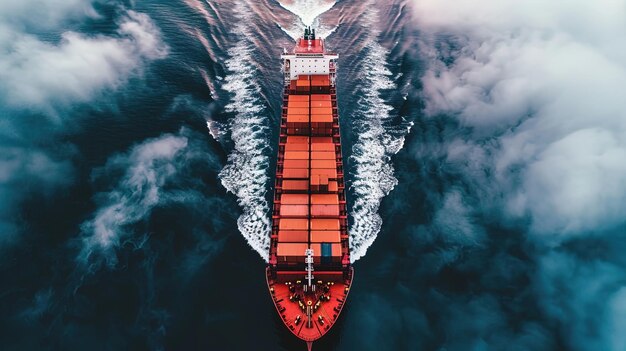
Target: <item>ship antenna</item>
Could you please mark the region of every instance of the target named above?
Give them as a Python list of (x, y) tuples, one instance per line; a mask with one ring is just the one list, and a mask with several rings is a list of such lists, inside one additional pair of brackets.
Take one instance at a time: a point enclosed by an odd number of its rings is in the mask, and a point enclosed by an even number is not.
[(306, 249), (305, 252), (306, 257), (305, 262), (307, 265), (306, 269), (307, 273), (308, 288), (313, 290), (311, 291), (315, 291), (314, 285), (312, 288), (313, 273), (312, 275), (314, 269), (313, 266), (313, 250), (311, 249)]

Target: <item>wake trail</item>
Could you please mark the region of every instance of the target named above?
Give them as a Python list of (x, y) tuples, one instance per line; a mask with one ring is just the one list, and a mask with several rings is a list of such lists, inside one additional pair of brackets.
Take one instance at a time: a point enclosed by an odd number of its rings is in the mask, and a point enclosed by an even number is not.
[(237, 38), (236, 44), (227, 50), (228, 59), (224, 62), (228, 73), (224, 79), (221, 88), (228, 92), (231, 97), (225, 107), (225, 111), (235, 116), (224, 125), (216, 126), (216, 122), (208, 120), (207, 125), (212, 135), (217, 134), (216, 130), (227, 130), (234, 145), (233, 149), (227, 157), (227, 163), (219, 174), (220, 181), (227, 190), (237, 196), (237, 200), (243, 211), (237, 222), (238, 228), (248, 243), (264, 260), (268, 261), (271, 225), (269, 215), (269, 205), (265, 197), (270, 179), (268, 175), (270, 140), (269, 121), (265, 106), (261, 100), (260, 84), (258, 80), (259, 71), (253, 57), (254, 44), (247, 38), (250, 32), (248, 23), (252, 21), (250, 9), (240, 2), (236, 2), (233, 11), (237, 21), (231, 30)]
[(364, 14), (362, 24), (366, 33), (363, 63), (358, 73), (357, 106), (349, 117), (353, 127), (356, 138), (350, 158), (354, 172), (350, 189), (353, 194), (353, 206), (350, 215), (352, 222), (350, 233), (351, 259), (355, 261), (364, 256), (367, 250), (375, 240), (382, 226), (382, 219), (378, 212), (382, 199), (391, 192), (398, 182), (395, 177), (391, 157), (402, 149), (405, 137), (408, 133), (412, 124), (404, 123), (398, 125), (391, 123), (395, 116), (391, 113), (393, 109), (384, 99), (382, 93), (397, 88), (391, 77), (393, 73), (387, 68), (388, 50), (378, 43), (379, 31), (375, 29), (378, 21), (378, 11), (374, 9), (372, 2)]

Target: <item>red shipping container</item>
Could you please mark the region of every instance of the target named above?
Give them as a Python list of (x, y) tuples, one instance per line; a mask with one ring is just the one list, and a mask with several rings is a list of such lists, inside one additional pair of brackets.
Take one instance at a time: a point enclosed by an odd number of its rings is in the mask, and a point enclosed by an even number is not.
[[(309, 115), (309, 108), (293, 107), (288, 107), (287, 111), (288, 115)], [(333, 112), (328, 112), (331, 113)]]
[(288, 134), (293, 135), (305, 135), (310, 134), (309, 129), (310, 128), (304, 127), (299, 127), (303, 125), (307, 126), (306, 125), (308, 124), (298, 124), (298, 126), (291, 125), (293, 126), (288, 125), (287, 132)]
[[(282, 196), (281, 194), (280, 202), (283, 204), (308, 204), (309, 202), (309, 195), (307, 194), (283, 194)], [(338, 195), (333, 195), (336, 196)]]
[[(339, 216), (339, 205), (311, 205), (311, 216), (314, 217), (335, 217)], [(281, 216), (283, 213), (283, 207), (281, 207)], [(290, 206), (298, 206), (296, 205), (287, 205)]]
[[(290, 108), (309, 108), (309, 101), (289, 101), (287, 107)], [(320, 107), (322, 107), (321, 105)], [(328, 107), (330, 107), (329, 105)]]
[[(333, 204), (338, 205), (339, 203), (339, 198), (337, 194), (312, 194), (310, 199), (312, 204)], [(291, 195), (294, 196), (300, 196), (298, 195)], [(285, 196), (284, 194), (283, 197)]]
[(283, 170), (283, 178), (286, 179), (305, 179), (309, 178), (309, 169), (303, 169), (289, 168)]
[[(297, 87), (310, 86), (310, 81), (307, 79), (299, 79), (296, 81), (296, 85)], [(301, 75), (300, 77), (302, 77)]]
[(283, 190), (288, 191), (306, 191), (309, 189), (309, 185), (307, 180), (283, 180), (282, 184)]
[(279, 229), (280, 231), (285, 230), (298, 230), (302, 231), (304, 230), (308, 230), (309, 223), (308, 219), (282, 219), (282, 217), (279, 221)]
[(304, 115), (288, 114), (287, 117), (287, 126), (290, 127), (300, 127), (295, 124), (301, 123), (299, 124), (306, 124), (301, 127), (306, 127), (306, 126), (310, 121), (310, 116), (308, 115)]
[(332, 108), (328, 107), (315, 107), (311, 108), (311, 114), (324, 114), (333, 116), (332, 115)]
[(278, 234), (278, 241), (281, 242), (297, 242), (308, 243), (309, 237), (309, 232), (307, 231), (296, 231), (286, 230), (284, 231), (279, 231)]
[(282, 257), (289, 256), (304, 257), (306, 249), (308, 249), (308, 244), (304, 243), (279, 243), (277, 246), (277, 256)]
[(315, 143), (311, 144), (311, 151), (330, 151), (334, 152), (335, 150), (335, 144), (333, 143)]
[(288, 101), (308, 101), (310, 100), (310, 96), (308, 95), (289, 95), (288, 97)]
[(315, 231), (326, 230), (333, 230), (335, 231), (340, 230), (340, 226), (339, 219), (311, 219), (311, 223), (310, 223), (312, 231), (317, 230)]
[(331, 101), (331, 95), (329, 94), (312, 94), (310, 98), (311, 101)]
[(324, 242), (340, 242), (340, 231), (311, 231), (311, 242), (319, 243)]
[(283, 168), (286, 169), (291, 168), (295, 169), (304, 168), (309, 168), (309, 161), (308, 159), (300, 160), (302, 159), (297, 159), (295, 160), (285, 160), (283, 164)]
[(311, 152), (311, 159), (314, 160), (335, 160), (336, 158), (335, 152), (321, 152), (315, 151), (317, 152)]
[(304, 143), (289, 143), (285, 144), (285, 151), (309, 151), (309, 145)]
[(287, 143), (304, 143), (308, 144), (309, 142), (309, 137), (303, 136), (288, 136), (287, 139)]
[(310, 107), (315, 108), (332, 108), (332, 104), (330, 100), (323, 100), (325, 101), (319, 100), (315, 100), (317, 101), (313, 101), (310, 103)]
[(322, 175), (329, 179), (337, 179), (338, 175), (336, 169), (320, 168), (312, 168), (311, 171), (311, 176), (319, 176), (321, 180)]
[(311, 168), (322, 169), (322, 168), (331, 169), (336, 169), (337, 165), (335, 160), (311, 160)]
[(311, 143), (333, 143), (332, 137), (312, 137), (311, 139)]
[(334, 257), (341, 257), (342, 255), (341, 244), (334, 243), (331, 245), (332, 249), (331, 250), (333, 258)]
[(328, 124), (332, 124), (330, 125), (325, 125), (325, 128), (332, 128), (333, 118), (332, 114), (312, 114), (311, 117), (311, 122), (316, 122)]
[(285, 158), (286, 160), (289, 159), (291, 160), (296, 159), (301, 159), (299, 160), (305, 159), (305, 160), (309, 159), (309, 152), (301, 151), (291, 151), (283, 153), (285, 154)]
[[(280, 216), (287, 217), (305, 217), (309, 215), (309, 206), (307, 205), (280, 205), (280, 213), (279, 211)], [(316, 205), (319, 206), (326, 206), (324, 205)]]
[(325, 175), (320, 175), (319, 180), (320, 178), (320, 186), (325, 185), (327, 186), (329, 182), (329, 180), (327, 176)]

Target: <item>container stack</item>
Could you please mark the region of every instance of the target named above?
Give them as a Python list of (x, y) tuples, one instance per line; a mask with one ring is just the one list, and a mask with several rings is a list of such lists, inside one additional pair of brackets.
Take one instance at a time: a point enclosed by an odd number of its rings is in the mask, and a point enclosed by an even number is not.
[(300, 75), (296, 81), (296, 92), (299, 94), (309, 94), (311, 91), (311, 85), (310, 76), (308, 75)]
[(311, 93), (323, 93), (327, 94), (329, 93), (330, 85), (330, 80), (328, 75), (314, 75), (312, 76), (311, 77), (311, 81), (310, 85)]
[(347, 239), (345, 234), (346, 216), (340, 142), (338, 134), (338, 122), (336, 102), (330, 93), (329, 76), (301, 75), (295, 81), (296, 89), (286, 96), (283, 111), (283, 130), (279, 147), (279, 153), (277, 179), (277, 193), (275, 197), (273, 217), (279, 228), (275, 228), (277, 264), (286, 267), (297, 267), (304, 264), (305, 249), (313, 249), (314, 264), (330, 267), (341, 266), (344, 255), (342, 241)]

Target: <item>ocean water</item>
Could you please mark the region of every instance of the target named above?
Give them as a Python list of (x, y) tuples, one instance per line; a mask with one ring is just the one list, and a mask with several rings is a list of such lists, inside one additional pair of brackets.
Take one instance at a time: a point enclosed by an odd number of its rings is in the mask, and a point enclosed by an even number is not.
[[(392, 3), (373, 9), (374, 2), (322, 1), (210, 1), (186, 0), (169, 2), (153, 1), (138, 3), (90, 3), (87, 11), (56, 23), (56, 33), (32, 30), (42, 43), (63, 47), (65, 33), (70, 31), (86, 38), (120, 38), (120, 47), (136, 53), (136, 66), (117, 74), (119, 80), (80, 101), (50, 108), (61, 122), (49, 122), (55, 130), (41, 144), (42, 150), (59, 149), (46, 154), (54, 161), (66, 160), (68, 183), (54, 182), (50, 190), (28, 189), (16, 204), (15, 236), (6, 246), (1, 272), (2, 339), (3, 349), (100, 350), (260, 350), (299, 349), (305, 346), (289, 334), (275, 315), (264, 281), (270, 225), (269, 215), (282, 87), (281, 51), (292, 46), (305, 25), (315, 25), (329, 48), (339, 53), (339, 102), (347, 163), (354, 259), (361, 259), (379, 233), (384, 220), (378, 215), (380, 202), (396, 185), (391, 157), (400, 150), (415, 113), (401, 109), (407, 77), (400, 77), (399, 37), (387, 25), (389, 17), (402, 22), (405, 5)], [(341, 345), (342, 336), (350, 332), (342, 323), (316, 349), (352, 348), (349, 344)], [(16, 107), (8, 113), (46, 116), (47, 112), (33, 113)], [(125, 56), (113, 64), (125, 65)]]
[[(484, 54), (493, 42), (475, 43), (469, 30), (452, 24), (433, 34), (424, 22), (446, 23), (435, 2), (404, 0), (242, 0), (104, 1), (72, 0), (57, 2), (30, 0), (21, 5), (0, 4), (0, 350), (304, 350), (305, 346), (286, 330), (276, 314), (265, 285), (264, 274), (269, 240), (271, 199), (282, 88), (280, 55), (308, 25), (313, 25), (331, 50), (339, 54), (338, 98), (348, 193), (350, 232), (355, 278), (349, 301), (334, 329), (313, 347), (322, 350), (622, 350), (626, 272), (623, 254), (624, 224), (584, 227), (586, 231), (563, 238), (556, 229), (549, 240), (536, 233), (530, 210), (509, 199), (526, 196), (527, 165), (501, 150), (517, 145), (510, 135), (527, 138), (525, 123), (542, 114), (540, 103), (516, 103), (491, 125), (470, 120), (471, 112), (499, 101), (496, 72), (505, 71), (508, 61), (477, 73), (470, 71), (509, 56)], [(524, 36), (513, 33), (492, 46), (499, 48)], [(541, 159), (523, 142), (518, 149), (531, 160)], [(525, 94), (514, 86), (503, 98)], [(517, 82), (520, 75), (513, 71), (507, 82)], [(548, 220), (563, 213), (546, 210)], [(467, 17), (451, 10), (465, 26)], [(535, 41), (551, 35), (528, 35)], [(480, 103), (465, 109), (477, 95)]]

